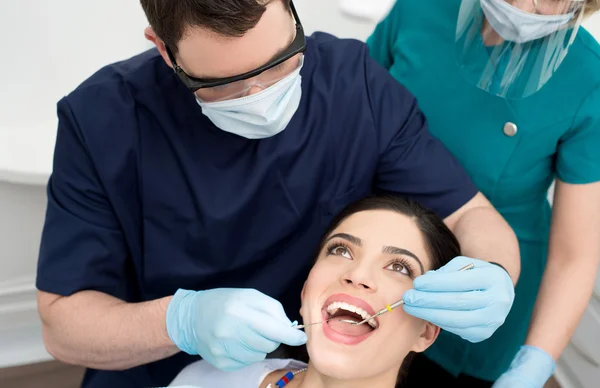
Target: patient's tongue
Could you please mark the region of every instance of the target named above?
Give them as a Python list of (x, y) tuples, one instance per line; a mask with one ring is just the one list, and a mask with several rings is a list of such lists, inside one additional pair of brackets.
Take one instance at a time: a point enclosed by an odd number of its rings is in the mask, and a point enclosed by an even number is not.
[(356, 317), (351, 315), (342, 315), (335, 318), (328, 322), (329, 326), (334, 330), (340, 333), (345, 335), (356, 336), (361, 336), (367, 334), (373, 330), (368, 323), (360, 325), (353, 325), (349, 323), (341, 322), (338, 320), (347, 320), (354, 321), (358, 322)]

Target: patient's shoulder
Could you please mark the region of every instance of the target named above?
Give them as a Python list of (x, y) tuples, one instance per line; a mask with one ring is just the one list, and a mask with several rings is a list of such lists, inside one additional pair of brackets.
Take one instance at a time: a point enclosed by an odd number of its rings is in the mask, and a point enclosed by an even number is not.
[(243, 388), (256, 388), (263, 387), (263, 383), (267, 377), (275, 371), (284, 370), (284, 371), (293, 370), (304, 368), (307, 364), (291, 359), (268, 359), (233, 372), (224, 372), (214, 367), (207, 362), (203, 360), (193, 363), (184, 368), (177, 376), (170, 385), (170, 387), (190, 386), (200, 388), (220, 388), (229, 386)]

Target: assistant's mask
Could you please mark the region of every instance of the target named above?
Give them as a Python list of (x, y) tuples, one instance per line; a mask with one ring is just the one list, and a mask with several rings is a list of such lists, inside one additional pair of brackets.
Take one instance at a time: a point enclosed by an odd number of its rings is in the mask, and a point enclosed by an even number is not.
[(493, 29), (505, 40), (521, 44), (545, 37), (560, 29), (569, 23), (575, 16), (573, 12), (565, 14), (555, 15), (543, 15), (526, 12), (508, 3), (504, 0), (481, 0), (481, 7), (488, 21)]
[(231, 100), (215, 102), (204, 102), (197, 99), (204, 115), (208, 117), (217, 127), (224, 131), (250, 139), (263, 139), (277, 135), (286, 128), (299, 107), (302, 95), (301, 78), (300, 72), (304, 62), (303, 56), (298, 68), (293, 72), (273, 85), (258, 93), (244, 97)]

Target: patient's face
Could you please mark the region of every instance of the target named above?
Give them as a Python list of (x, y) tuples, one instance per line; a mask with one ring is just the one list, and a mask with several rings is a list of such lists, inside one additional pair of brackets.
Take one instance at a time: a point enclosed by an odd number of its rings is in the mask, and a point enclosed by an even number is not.
[[(345, 220), (329, 236), (306, 282), (302, 295), (301, 313), (304, 323), (318, 322), (331, 317), (358, 321), (363, 319), (359, 315), (369, 316), (390, 304), (401, 299), (405, 291), (412, 288), (413, 279), (430, 269), (430, 262), (421, 233), (412, 219), (392, 211), (378, 210), (356, 213)], [(435, 339), (440, 330), (431, 324), (406, 314), (401, 307), (392, 312), (384, 314), (371, 323), (358, 326), (339, 322), (336, 318), (322, 325), (314, 325), (305, 329), (309, 339), (307, 345), (312, 365), (323, 374), (339, 379), (362, 379), (384, 374), (396, 374), (404, 359), (410, 351), (423, 352)]]

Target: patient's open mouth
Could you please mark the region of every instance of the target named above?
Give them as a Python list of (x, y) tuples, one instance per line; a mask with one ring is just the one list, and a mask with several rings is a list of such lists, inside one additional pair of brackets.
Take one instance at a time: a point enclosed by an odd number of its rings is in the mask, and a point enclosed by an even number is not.
[(356, 322), (360, 322), (374, 314), (372, 307), (364, 300), (345, 294), (338, 294), (330, 296), (323, 306), (322, 310), (323, 318), (329, 321), (323, 325), (326, 336), (333, 341), (345, 344), (352, 345), (358, 344), (367, 338), (379, 327), (379, 323), (377, 319), (372, 319), (366, 323), (361, 325), (353, 325), (341, 320)]
[[(361, 308), (344, 302), (333, 302), (326, 307), (327, 312), (329, 318), (338, 318), (342, 320), (347, 320), (356, 322), (360, 322), (366, 319), (371, 315)], [(370, 319), (365, 326), (367, 325), (371, 327), (372, 329), (376, 329), (378, 325), (375, 319)]]

